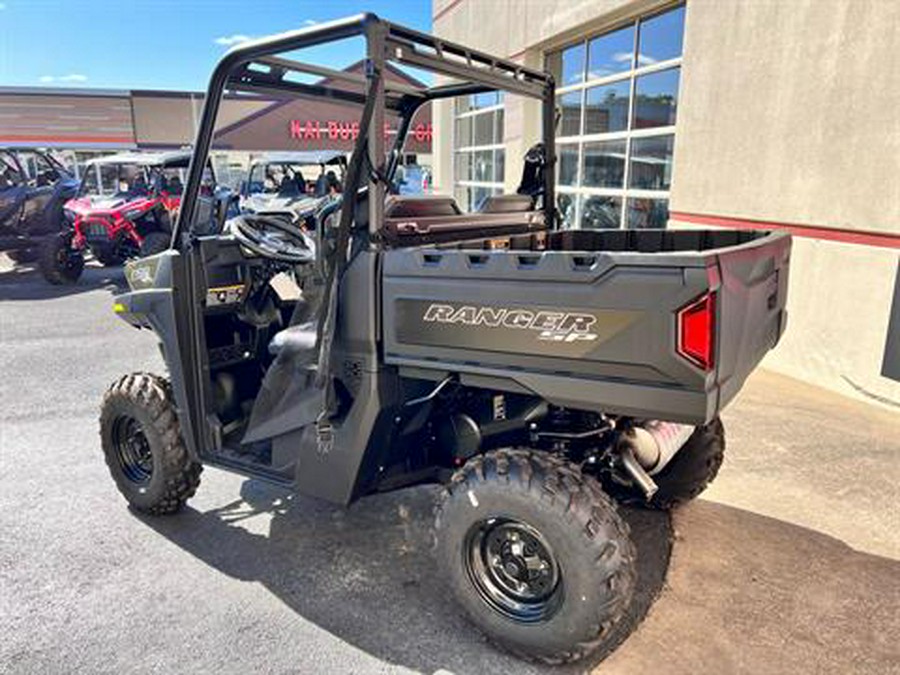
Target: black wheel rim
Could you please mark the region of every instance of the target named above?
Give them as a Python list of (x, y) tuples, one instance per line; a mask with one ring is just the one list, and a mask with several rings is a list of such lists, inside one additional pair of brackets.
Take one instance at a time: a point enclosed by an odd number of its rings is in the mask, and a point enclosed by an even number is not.
[(562, 599), (562, 576), (560, 567), (547, 541), (537, 529), (523, 522), (506, 518), (492, 518), (475, 524), (468, 533), (463, 552), (466, 571), (479, 596), (494, 610), (514, 621), (522, 623), (534, 623), (547, 620), (558, 610)]
[(120, 416), (115, 420), (112, 430), (112, 439), (117, 459), (123, 474), (130, 481), (137, 484), (145, 484), (149, 482), (153, 473), (153, 458), (149, 443), (139, 422), (130, 416)]

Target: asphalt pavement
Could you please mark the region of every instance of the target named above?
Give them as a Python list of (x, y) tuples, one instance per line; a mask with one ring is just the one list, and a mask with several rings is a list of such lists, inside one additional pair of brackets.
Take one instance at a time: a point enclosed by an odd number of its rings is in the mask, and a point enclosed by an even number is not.
[(261, 482), (206, 468), (199, 492), (182, 514), (167, 518), (145, 518), (128, 510), (109, 477), (98, 446), (97, 413), (103, 390), (121, 373), (138, 370), (164, 371), (153, 334), (126, 327), (111, 311), (111, 296), (122, 279), (119, 271), (90, 267), (78, 286), (50, 288), (37, 274), (0, 265), (0, 673), (44, 673), (511, 673), (596, 671), (602, 673), (900, 673), (900, 512), (900, 411), (858, 403), (766, 372), (755, 374), (725, 417), (729, 445), (721, 476), (704, 498), (669, 517), (640, 509), (626, 512), (639, 549), (641, 590), (628, 619), (639, 628), (605, 661), (553, 669), (536, 668), (496, 651), (458, 615), (435, 570), (430, 527), (436, 490), (420, 488), (365, 499), (345, 510), (300, 497)]

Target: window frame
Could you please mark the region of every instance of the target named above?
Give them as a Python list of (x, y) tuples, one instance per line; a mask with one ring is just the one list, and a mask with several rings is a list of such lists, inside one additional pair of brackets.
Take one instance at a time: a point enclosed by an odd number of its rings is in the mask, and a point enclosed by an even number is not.
[[(645, 128), (634, 128), (634, 118), (638, 77), (673, 69), (678, 69), (678, 96), (681, 91), (681, 71), (683, 56), (684, 23), (682, 23), (682, 54), (677, 57), (645, 65), (638, 65), (642, 23), (685, 6), (684, 2), (678, 2), (612, 25), (601, 31), (589, 34), (576, 41), (556, 46), (544, 52), (544, 66), (548, 68), (552, 54), (559, 53), (559, 62), (563, 62), (562, 53), (572, 47), (583, 45), (585, 51), (583, 79), (576, 83), (558, 87), (555, 92), (557, 99), (574, 92), (580, 92), (580, 133), (576, 135), (556, 135), (557, 155), (561, 146), (577, 146), (576, 185), (565, 185), (556, 180), (556, 194), (569, 194), (575, 203), (574, 221), (576, 229), (581, 227), (582, 202), (590, 196), (620, 197), (621, 201), (620, 229), (628, 228), (628, 214), (631, 199), (659, 199), (670, 200), (671, 190), (655, 190), (631, 188), (632, 139), (672, 136), (674, 140), (678, 123), (667, 125)], [(628, 93), (627, 130), (585, 134), (587, 119), (587, 93), (589, 89), (628, 81)], [(585, 143), (614, 140), (626, 140), (623, 183), (621, 188), (584, 186)], [(634, 27), (630, 68), (598, 78), (590, 78), (590, 43), (596, 39), (630, 26)]]
[[(459, 154), (467, 154), (473, 156), (479, 152), (489, 151), (492, 155), (492, 172), (496, 180), (496, 151), (506, 152), (505, 136), (505, 98), (501, 96), (498, 103), (480, 108), (470, 108), (460, 113), (457, 109), (457, 99), (451, 100), (452, 116), (452, 135), (451, 139), (453, 188), (451, 193), (455, 195), (458, 189), (465, 190), (468, 194), (471, 189), (488, 189), (494, 194), (499, 194), (503, 192), (505, 183), (505, 171), (506, 159), (504, 153), (504, 175), (501, 180), (487, 181), (472, 180), (472, 170), (468, 179), (460, 179), (457, 173), (457, 159)], [(472, 143), (474, 143), (474, 118), (481, 116), (490, 116), (494, 119), (497, 111), (503, 112), (503, 120), (499, 130), (500, 137), (498, 143), (483, 144), (457, 145), (457, 121), (466, 118), (472, 119)], [(477, 205), (471, 204), (472, 209)], [(461, 208), (465, 205), (459, 204)]]

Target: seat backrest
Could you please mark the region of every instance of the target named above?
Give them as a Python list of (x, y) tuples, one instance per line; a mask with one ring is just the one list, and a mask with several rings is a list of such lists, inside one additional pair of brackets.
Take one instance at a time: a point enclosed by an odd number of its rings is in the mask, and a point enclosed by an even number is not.
[(461, 215), (461, 211), (452, 197), (439, 195), (421, 196), (405, 196), (393, 195), (386, 201), (384, 214), (387, 219), (404, 218), (427, 218), (453, 216)]

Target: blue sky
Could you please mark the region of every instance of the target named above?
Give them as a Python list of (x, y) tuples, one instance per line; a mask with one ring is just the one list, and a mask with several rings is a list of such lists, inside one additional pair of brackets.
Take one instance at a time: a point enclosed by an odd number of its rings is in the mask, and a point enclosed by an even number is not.
[[(215, 62), (231, 45), (246, 37), (258, 37), (370, 10), (386, 18), (427, 32), (431, 29), (431, 0), (71, 0), (0, 0), (0, 86), (204, 90)], [(339, 68), (359, 59), (363, 54), (339, 45), (320, 48), (309, 60)]]

